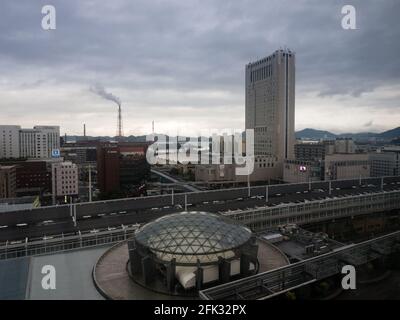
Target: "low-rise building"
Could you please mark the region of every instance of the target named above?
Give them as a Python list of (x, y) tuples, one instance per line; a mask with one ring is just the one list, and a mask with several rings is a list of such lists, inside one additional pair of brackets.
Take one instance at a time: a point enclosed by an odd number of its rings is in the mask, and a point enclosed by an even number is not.
[(371, 168), (371, 176), (375, 177), (386, 176), (395, 176), (400, 175), (400, 146), (396, 146), (392, 147), (386, 147), (379, 150), (378, 152), (370, 154)]
[(33, 129), (26, 129), (16, 125), (0, 125), (0, 159), (19, 158), (51, 158), (53, 153), (58, 151), (60, 147), (60, 126), (34, 126)]
[(105, 143), (97, 147), (97, 182), (101, 193), (106, 196), (120, 195), (133, 196), (137, 195), (138, 190), (144, 183), (150, 172), (150, 166), (146, 158), (146, 154), (148, 143), (121, 143)]
[(25, 161), (16, 164), (17, 168), (17, 190), (19, 194), (24, 195), (40, 195), (47, 194), (51, 193), (52, 189), (51, 187), (52, 183), (51, 178), (51, 168), (46, 161)]
[(16, 167), (11, 165), (5, 166), (1, 166), (0, 164), (0, 198), (12, 198), (16, 196)]
[(321, 160), (325, 159), (325, 155), (330, 152), (329, 151), (329, 144), (325, 142), (313, 141), (308, 141), (306, 142), (296, 143), (294, 147), (295, 153), (295, 159), (298, 160), (307, 160), (312, 161), (317, 160)]
[(325, 180), (336, 180), (369, 177), (371, 167), (368, 154), (334, 154), (330, 155), (326, 155), (324, 163)]
[(235, 181), (235, 165), (231, 164), (225, 164), (216, 165), (211, 164), (207, 165), (195, 165), (195, 180), (198, 181), (208, 182), (225, 181)]
[(16, 158), (20, 158), (19, 149), (19, 132), (22, 127), (15, 125), (0, 125), (0, 159)]
[(313, 181), (319, 181), (323, 179), (323, 162), (319, 161), (295, 160), (285, 160), (284, 165), (283, 176), (283, 180), (288, 183), (299, 183)]
[(57, 197), (73, 196), (77, 196), (79, 191), (79, 186), (78, 169), (77, 165), (70, 162), (66, 161), (64, 162), (57, 162), (52, 164), (52, 186), (53, 202)]

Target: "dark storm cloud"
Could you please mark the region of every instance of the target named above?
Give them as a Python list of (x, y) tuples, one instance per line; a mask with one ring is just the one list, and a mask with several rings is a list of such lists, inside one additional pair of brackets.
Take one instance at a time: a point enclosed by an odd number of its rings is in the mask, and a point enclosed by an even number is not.
[(356, 96), (394, 78), (398, 78), (400, 73), (398, 59), (400, 31), (399, 24), (400, 2), (395, 0), (375, 1), (351, 1), (357, 11), (358, 30), (343, 30), (340, 25), (342, 1), (137, 1), (114, 1), (110, 2), (81, 0), (65, 1), (52, 1), (57, 10), (57, 31), (45, 32), (40, 28), (41, 6), (48, 3), (41, 1), (21, 0), (17, 1), (3, 0), (0, 43), (2, 58), (38, 68), (42, 66), (63, 70), (70, 70), (69, 74), (58, 75), (56, 69), (49, 73), (56, 76), (76, 80), (99, 76), (126, 84), (146, 86), (148, 82), (168, 86), (173, 85), (195, 88), (211, 86), (226, 88), (242, 88), (244, 64), (250, 60), (267, 54), (285, 44), (297, 52), (298, 84), (321, 85), (321, 95), (349, 93)]
[(49, 1), (17, 0), (2, 0), (0, 5), (2, 17), (0, 21), (0, 69), (1, 77), (27, 83), (38, 81), (50, 81), (57, 83), (77, 83), (87, 88), (95, 83), (101, 83), (108, 87), (130, 90), (178, 89), (182, 91), (201, 90), (224, 90), (244, 96), (244, 64), (267, 55), (280, 47), (287, 46), (296, 52), (297, 73), (296, 80), (298, 96), (307, 92), (316, 92), (321, 97), (344, 95), (358, 97), (365, 93), (374, 91), (377, 87), (398, 82), (400, 74), (398, 59), (400, 32), (399, 20), (400, 2), (396, 0), (351, 0), (357, 11), (357, 30), (342, 30), (340, 8), (349, 1), (253, 1), (183, 0), (165, 1), (129, 0), (99, 1), (87, 0), (51, 1), (57, 11), (57, 30), (44, 32), (41, 28), (41, 7)]

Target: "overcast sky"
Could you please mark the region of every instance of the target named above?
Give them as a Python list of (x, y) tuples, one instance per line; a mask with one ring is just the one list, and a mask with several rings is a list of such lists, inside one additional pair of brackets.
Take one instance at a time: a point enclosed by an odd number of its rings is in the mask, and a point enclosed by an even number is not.
[[(41, 124), (61, 125), (61, 134), (82, 134), (82, 125), (86, 123), (88, 135), (115, 135), (117, 122), (117, 105), (96, 95), (90, 88), (99, 84), (122, 101), (124, 133), (136, 135), (151, 133), (151, 120), (155, 121), (156, 132), (194, 134), (201, 129), (244, 128), (244, 70), (246, 63), (268, 55), (275, 50), (286, 46), (296, 52), (296, 130), (309, 127), (336, 132), (381, 131), (400, 126), (400, 0), (307, 1), (295, 0), (226, 1), (218, 0), (115, 0), (111, 1), (77, 0), (0, 0), (0, 124), (19, 124), (25, 127)], [(344, 30), (341, 26), (341, 9), (347, 3), (356, 7), (357, 30)], [(45, 31), (41, 28), (42, 6), (50, 3), (56, 7), (56, 30)]]

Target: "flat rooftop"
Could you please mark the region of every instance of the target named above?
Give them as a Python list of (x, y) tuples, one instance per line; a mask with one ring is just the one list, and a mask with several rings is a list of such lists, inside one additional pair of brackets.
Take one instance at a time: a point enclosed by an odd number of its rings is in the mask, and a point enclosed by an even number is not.
[[(97, 260), (110, 246), (103, 246), (101, 247), (70, 251), (54, 254), (20, 258), (5, 260), (0, 260), (0, 300), (16, 299), (49, 300), (67, 300), (71, 299), (82, 300), (95, 300), (104, 299), (98, 292), (93, 284), (92, 275), (92, 269)], [(51, 265), (55, 267), (56, 273), (56, 289), (52, 290), (47, 290), (43, 289), (41, 283), (44, 276), (41, 271), (44, 265)]]

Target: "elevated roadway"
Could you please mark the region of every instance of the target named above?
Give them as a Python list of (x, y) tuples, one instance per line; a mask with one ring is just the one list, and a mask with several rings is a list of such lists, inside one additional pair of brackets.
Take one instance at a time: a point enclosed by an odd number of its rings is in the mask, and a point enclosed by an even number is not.
[(400, 176), (394, 177), (342, 180), (321, 182), (256, 186), (249, 188), (236, 188), (211, 191), (203, 191), (155, 196), (123, 199), (47, 207), (9, 212), (0, 212), (0, 245), (5, 242), (38, 240), (46, 236), (57, 235), (73, 235), (79, 232), (84, 233), (93, 230), (105, 230), (123, 225), (127, 226), (139, 223), (144, 223), (161, 216), (179, 211), (189, 210), (204, 211), (227, 214), (240, 210), (244, 212), (265, 207), (282, 207), (318, 201), (333, 199), (345, 199), (349, 197), (400, 191)]

